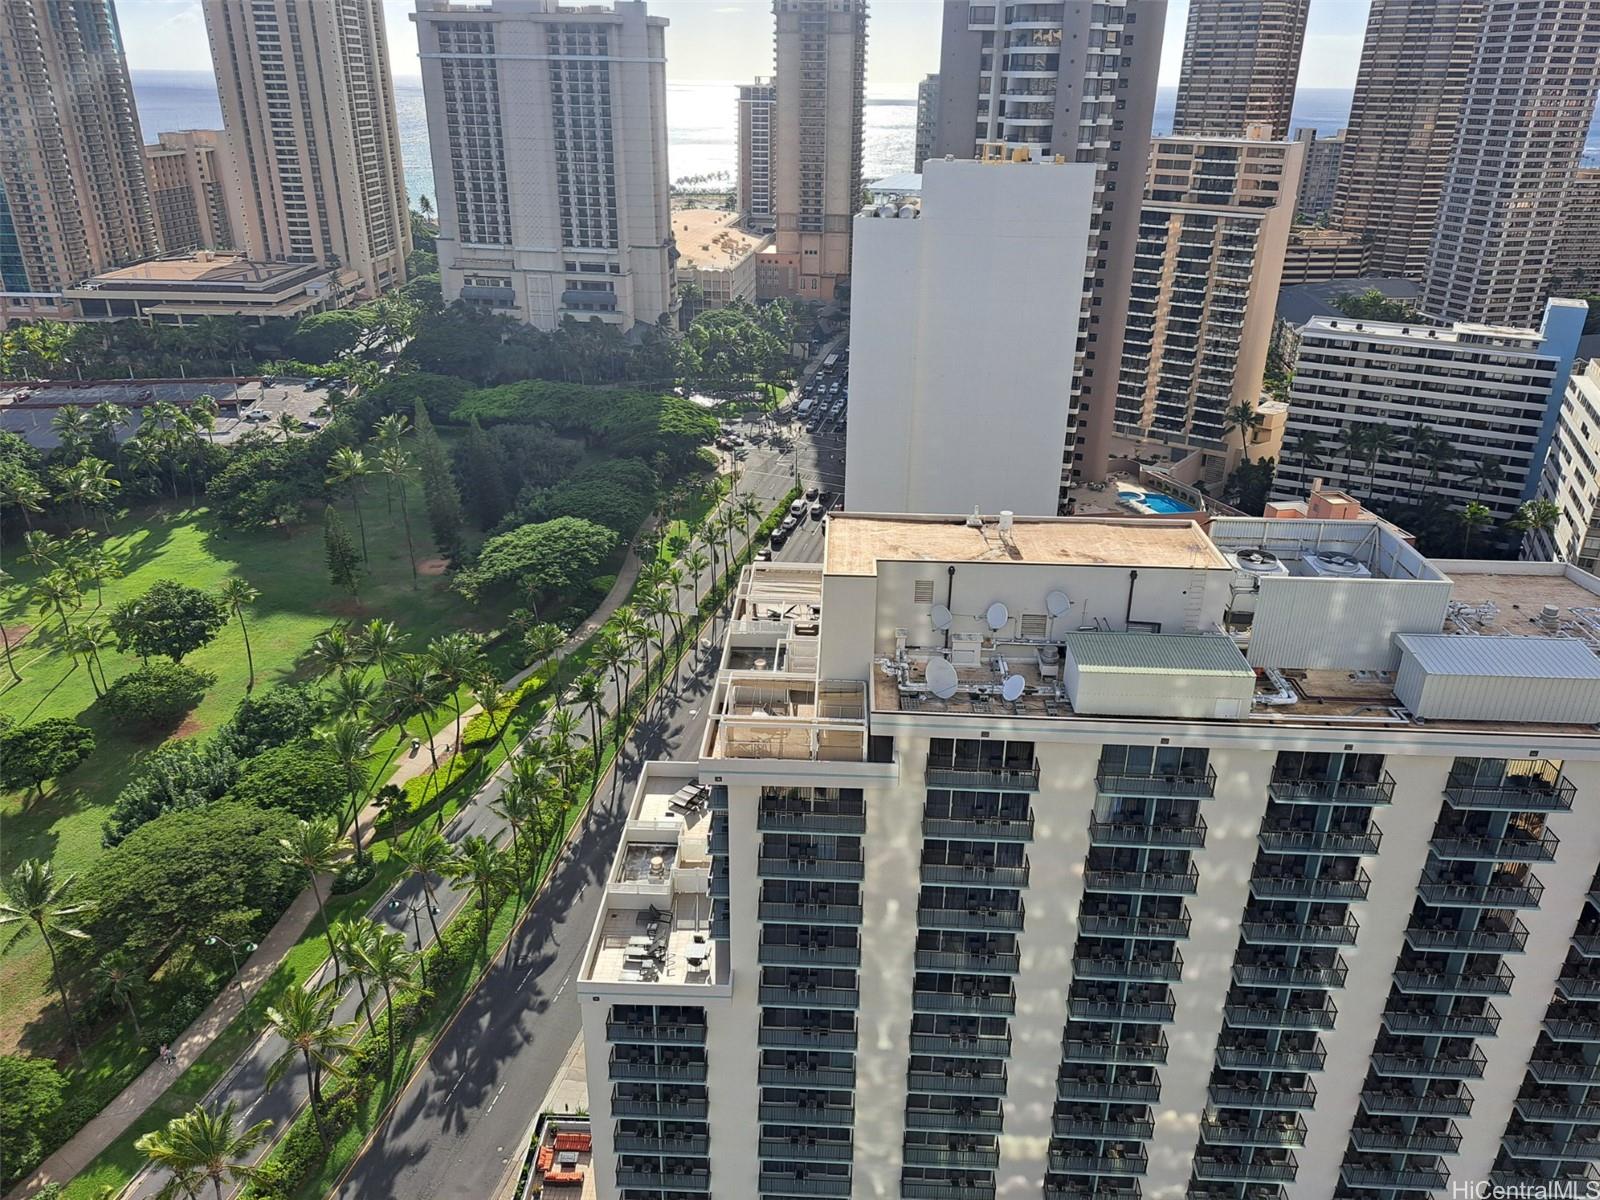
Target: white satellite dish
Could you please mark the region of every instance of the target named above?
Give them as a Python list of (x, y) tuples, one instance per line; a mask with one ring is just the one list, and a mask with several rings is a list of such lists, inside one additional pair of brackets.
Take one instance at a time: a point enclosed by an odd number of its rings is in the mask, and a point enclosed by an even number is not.
[(951, 627), (952, 620), (952, 613), (945, 605), (936, 604), (931, 609), (930, 618), (934, 629), (943, 631)]
[(926, 680), (931, 693), (940, 699), (948, 699), (955, 695), (959, 685), (959, 680), (955, 669), (947, 660), (940, 658), (931, 658), (926, 667)]
[(1065, 592), (1056, 589), (1048, 592), (1045, 600), (1048, 613), (1053, 618), (1059, 617), (1068, 612), (1071, 606), (1071, 601)]
[(1025, 681), (1022, 676), (1015, 674), (1009, 674), (1002, 679), (1001, 689), (1003, 698), (1009, 702), (1014, 702), (1022, 696), (1026, 686)]
[(1002, 602), (996, 601), (987, 608), (985, 615), (986, 622), (991, 630), (997, 631), (1007, 624), (1009, 617), (1009, 613), (1007, 608)]

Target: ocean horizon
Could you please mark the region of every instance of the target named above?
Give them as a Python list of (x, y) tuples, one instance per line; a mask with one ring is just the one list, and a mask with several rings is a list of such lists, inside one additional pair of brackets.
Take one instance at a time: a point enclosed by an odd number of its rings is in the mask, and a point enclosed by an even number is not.
[[(737, 163), (736, 127), (737, 82), (668, 82), (667, 93), (669, 175), (672, 181), (732, 189)], [(209, 71), (131, 71), (143, 136), (152, 143), (160, 132), (191, 128), (221, 128), (222, 119), (214, 79)], [(916, 97), (878, 94), (868, 96), (864, 110), (863, 174), (868, 181), (913, 169)], [(413, 202), (420, 195), (435, 196), (420, 76), (397, 76), (394, 81), (398, 124), (407, 190)], [(1302, 89), (1297, 92), (1291, 126), (1314, 129), (1321, 135), (1336, 133), (1347, 122), (1353, 96), (1352, 89)], [(1158, 88), (1154, 127), (1155, 134), (1170, 132), (1177, 88)], [(1598, 115), (1586, 142), (1584, 164), (1600, 166), (1600, 119)]]

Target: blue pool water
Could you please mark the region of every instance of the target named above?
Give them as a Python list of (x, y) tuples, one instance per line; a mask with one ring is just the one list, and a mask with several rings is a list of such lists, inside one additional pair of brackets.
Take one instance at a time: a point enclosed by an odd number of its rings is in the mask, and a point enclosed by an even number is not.
[(1160, 493), (1152, 492), (1139, 493), (1128, 491), (1118, 491), (1119, 499), (1125, 502), (1140, 504), (1155, 513), (1170, 514), (1189, 513), (1195, 511), (1191, 506)]

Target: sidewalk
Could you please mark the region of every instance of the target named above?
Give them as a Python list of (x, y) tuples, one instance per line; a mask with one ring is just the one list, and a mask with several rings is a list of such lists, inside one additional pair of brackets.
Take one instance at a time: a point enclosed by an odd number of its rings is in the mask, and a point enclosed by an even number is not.
[[(308, 888), (290, 905), (241, 968), (237, 987), (229, 984), (171, 1047), (177, 1064), (155, 1061), (15, 1189), (11, 1196), (24, 1196), (50, 1180), (65, 1182), (76, 1176), (149, 1108), (241, 1012), (247, 1000), (269, 979), (286, 953), (299, 941), (315, 918), (318, 909), (313, 891)], [(331, 883), (331, 875), (319, 880), (325, 895)]]

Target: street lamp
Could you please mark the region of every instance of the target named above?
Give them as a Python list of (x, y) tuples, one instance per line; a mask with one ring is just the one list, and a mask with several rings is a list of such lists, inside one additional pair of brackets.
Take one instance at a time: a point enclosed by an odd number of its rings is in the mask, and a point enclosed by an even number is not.
[(397, 914), (403, 910), (409, 912), (414, 929), (419, 968), (423, 988), (427, 987), (425, 958), (422, 953), (423, 941), (420, 927), (419, 912), (426, 910), (432, 915), (437, 915), (439, 911), (438, 905), (430, 905), (420, 901), (404, 901), (396, 897), (389, 900), (388, 907), (391, 912)]
[(208, 946), (223, 945), (229, 950), (236, 984), (242, 992), (243, 988), (239, 965), (239, 953), (250, 954), (258, 948), (257, 943), (248, 940), (238, 945), (213, 933), (204, 939), (204, 944)]

